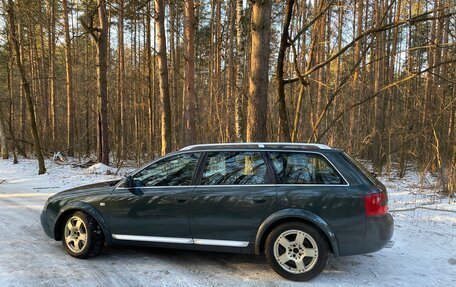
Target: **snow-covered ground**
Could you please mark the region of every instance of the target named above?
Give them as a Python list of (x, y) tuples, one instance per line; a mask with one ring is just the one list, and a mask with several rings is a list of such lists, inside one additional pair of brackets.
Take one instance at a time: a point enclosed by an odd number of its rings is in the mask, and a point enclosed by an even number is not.
[[(23, 159), (15, 166), (10, 161), (0, 160), (0, 286), (210, 286), (296, 286), (305, 284), (287, 281), (274, 273), (268, 266), (264, 257), (233, 254), (131, 247), (106, 247), (100, 256), (89, 260), (78, 260), (67, 255), (60, 243), (48, 238), (41, 229), (38, 216), (47, 197), (61, 190), (78, 185), (116, 178), (132, 170), (121, 170), (116, 177), (116, 169), (98, 165), (83, 169), (46, 161), (48, 172), (38, 177), (36, 161)], [(374, 254), (336, 258), (331, 258), (325, 271), (307, 285), (318, 286), (456, 286), (456, 201), (440, 196), (433, 190), (433, 180), (431, 176), (424, 181), (413, 171), (404, 179), (381, 178), (389, 190), (390, 209), (395, 219), (395, 231), (392, 243), (386, 248)]]

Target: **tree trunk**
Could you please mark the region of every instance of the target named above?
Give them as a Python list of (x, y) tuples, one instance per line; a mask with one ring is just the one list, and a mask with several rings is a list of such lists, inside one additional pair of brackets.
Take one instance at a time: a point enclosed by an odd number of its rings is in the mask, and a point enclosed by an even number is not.
[(106, 11), (106, 0), (98, 0), (98, 12), (99, 24), (100, 26), (97, 44), (97, 71), (99, 95), (100, 104), (99, 107), (100, 118), (101, 136), (101, 151), (102, 156), (101, 161), (104, 164), (109, 165), (109, 156), (110, 152), (108, 134), (108, 118), (107, 111), (108, 101), (107, 78), (107, 59), (108, 49), (107, 45), (108, 37), (108, 21)]
[(155, 109), (154, 102), (155, 94), (153, 88), (153, 80), (154, 82), (153, 73), (152, 48), (151, 31), (151, 5), (150, 0), (147, 5), (146, 22), (146, 55), (147, 77), (147, 88), (148, 110), (148, 137), (147, 141), (149, 142), (149, 153), (153, 154), (155, 146), (155, 139), (154, 121)]
[(214, 76), (215, 80), (215, 100), (214, 104), (215, 108), (215, 122), (218, 123), (218, 137), (220, 141), (225, 142), (225, 138), (221, 115), (222, 111), (222, 107), (224, 102), (224, 95), (222, 92), (221, 74), (222, 64), (222, 20), (221, 0), (214, 0), (216, 6), (215, 9), (215, 44), (214, 48), (215, 64), (215, 72)]
[(289, 46), (290, 45), (288, 41), (289, 35), (289, 28), (293, 11), (294, 0), (287, 0), (285, 9), (284, 14), (285, 14), (284, 19), (283, 28), (280, 40), (280, 45), (278, 54), (276, 78), (277, 82), (277, 90), (278, 100), (279, 110), (278, 108), (279, 116), (280, 140), (287, 142), (291, 141), (289, 125), (286, 106), (285, 93), (284, 68), (284, 60), (286, 51)]
[(124, 0), (119, 0), (118, 25), (118, 46), (117, 50), (118, 56), (117, 86), (118, 111), (117, 136), (118, 144), (117, 151), (117, 155), (120, 159), (124, 159), (125, 142), (126, 124), (127, 126), (125, 115), (125, 71), (124, 36)]
[(5, 125), (5, 120), (3, 112), (3, 110), (1, 102), (0, 103), (0, 144), (1, 158), (4, 159), (8, 159), (9, 157), (9, 152), (7, 142), (6, 130)]
[[(380, 91), (384, 76), (384, 45), (385, 45), (384, 38), (384, 32), (380, 31), (375, 33), (375, 59), (376, 59), (374, 67), (374, 93), (381, 93), (374, 101), (374, 123), (372, 133), (373, 131), (373, 168), (377, 174), (381, 175), (385, 157), (386, 156), (384, 140), (385, 117), (384, 117), (386, 105), (386, 100), (384, 94)], [(376, 0), (375, 3), (376, 7), (375, 20), (375, 25), (381, 26), (381, 23), (383, 11), (383, 0)]]
[(21, 153), (23, 153), (18, 144), (16, 140), (15, 133), (13, 129), (13, 119), (15, 118), (14, 99), (15, 98), (13, 89), (14, 75), (13, 71), (14, 65), (14, 50), (13, 45), (10, 40), (10, 37), (8, 37), (8, 52), (9, 56), (7, 70), (7, 82), (9, 101), (8, 100), (9, 106), (9, 116), (7, 121), (9, 134), (10, 134), (12, 141), (13, 163), (16, 164), (18, 163), (16, 149)]
[[(365, 0), (357, 0), (356, 7), (356, 15), (357, 19), (356, 28), (356, 35), (358, 36), (362, 33), (363, 27), (363, 11), (364, 7), (363, 2)], [(360, 57), (361, 57), (360, 53), (361, 49), (362, 40), (360, 40), (355, 43), (355, 53), (354, 51), (355, 57), (355, 62), (358, 62)], [(359, 73), (360, 75), (359, 69), (357, 69), (354, 74), (354, 79), (355, 85), (358, 78)]]
[[(50, 120), (48, 112), (49, 110), (49, 90), (48, 83), (48, 77), (49, 79), (47, 65), (48, 67), (48, 59), (46, 55), (47, 50), (46, 48), (44, 36), (44, 29), (45, 23), (39, 23), (39, 40), (40, 50), (41, 64), (39, 68), (41, 72), (40, 83), (42, 94), (41, 92), (42, 98), (42, 116), (43, 122), (45, 126), (44, 129), (44, 133), (47, 134), (49, 129)], [(46, 12), (43, 6), (43, 13), (42, 11), (39, 16), (46, 17)], [(41, 0), (39, 2), (40, 7), (44, 5)], [(46, 136), (46, 140), (44, 142), (49, 144), (49, 140)]]
[[(24, 84), (22, 81), (22, 76), (21, 79), (19, 91), (20, 97), (19, 95), (21, 112), (20, 121), (20, 126), (23, 127), (27, 126), (27, 103), (24, 88), (23, 89)], [(17, 37), (19, 43), (23, 37), (23, 28), (20, 22), (18, 22), (17, 25)], [(25, 54), (24, 49), (24, 45), (20, 45), (20, 48), (19, 52), (21, 64), (23, 62), (23, 58)], [(27, 134), (27, 129), (25, 128), (21, 128), (20, 131), (20, 138), (26, 138)], [(21, 145), (20, 149), (24, 151), (24, 155), (27, 152), (26, 147), (25, 147), (22, 142)], [(15, 49), (14, 46), (14, 42), (13, 45), (13, 49)]]
[(25, 69), (21, 60), (20, 45), (16, 32), (15, 16), (14, 9), (14, 5), (12, 0), (8, 0), (8, 4), (6, 6), (6, 11), (8, 15), (9, 26), (10, 30), (10, 40), (13, 44), (16, 56), (16, 63), (18, 67), (22, 82), (23, 89), (25, 94), (30, 122), (30, 126), (32, 135), (34, 142), (34, 146), (36, 155), (38, 162), (39, 167), (38, 174), (44, 174), (46, 171), (43, 154), (42, 155), (41, 147), (36, 120), (29, 82), (28, 82)]
[(247, 142), (263, 141), (267, 140), (267, 132), (266, 125), (268, 101), (268, 76), (270, 45), (270, 37), (271, 15), (272, 4), (271, 0), (253, 1), (252, 9), (251, 32), (252, 41), (251, 48), (250, 78), (249, 81), (249, 98), (247, 112)]
[(55, 0), (49, 0), (49, 11), (50, 13), (48, 42), (49, 50), (49, 88), (50, 106), (49, 113), (50, 123), (52, 132), (52, 139), (53, 147), (56, 148), (56, 125), (57, 121), (56, 114), (56, 77), (56, 69), (55, 64), (56, 60), (56, 35), (55, 37), (56, 29), (56, 18), (55, 14), (56, 7)]
[[(185, 140), (185, 133), (184, 112), (183, 108), (185, 99), (185, 91), (181, 94), (182, 98), (179, 99), (177, 74), (179, 74), (179, 64), (177, 60), (177, 54), (181, 51), (176, 51), (180, 42), (179, 37), (179, 30), (176, 26), (176, 15), (178, 18), (180, 11), (176, 8), (180, 8), (183, 1), (179, 1), (169, 0), (169, 41), (170, 45), (169, 49), (170, 61), (169, 65), (173, 68), (170, 71), (170, 97), (172, 120), (173, 125), (172, 128), (175, 131), (172, 136), (172, 140), (176, 145), (178, 147), (183, 145)], [(184, 12), (185, 10), (185, 1), (184, 4)]]
[(66, 80), (66, 86), (67, 108), (67, 147), (67, 152), (69, 156), (74, 156), (74, 113), (73, 90), (72, 55), (70, 33), (69, 20), (68, 13), (69, 15), (67, 0), (62, 0), (63, 8), (64, 31), (65, 45), (65, 58)]
[[(351, 109), (349, 115), (349, 129), (348, 133), (349, 139), (349, 151), (354, 149), (355, 136), (354, 136), (357, 126), (355, 121), (357, 117), (355, 109)], [(359, 85), (358, 81), (359, 75), (363, 75), (362, 68), (360, 64), (361, 68), (359, 67), (355, 70), (353, 78), (353, 88), (355, 91), (352, 96), (353, 98), (351, 104), (357, 101), (357, 98), (363, 96), (363, 86)], [(364, 9), (363, 2), (365, 0), (357, 0), (356, 7), (356, 36), (362, 35), (363, 25), (363, 13)], [(359, 62), (361, 58), (361, 48), (363, 39), (361, 39), (355, 43), (354, 62)]]
[(235, 137), (238, 142), (242, 142), (244, 139), (244, 130), (243, 107), (243, 99), (244, 95), (243, 88), (243, 71), (244, 73), (243, 63), (245, 62), (244, 53), (244, 39), (242, 23), (243, 13), (243, 0), (236, 0), (236, 41), (235, 60), (236, 78), (234, 81), (236, 85), (235, 106)]
[(235, 131), (233, 128), (235, 109), (235, 95), (236, 91), (235, 78), (236, 71), (235, 70), (235, 64), (234, 49), (236, 38), (235, 32), (236, 12), (236, 1), (230, 1), (229, 6), (228, 20), (228, 24), (227, 43), (225, 50), (226, 66), (225, 65), (226, 74), (226, 102), (225, 109), (227, 112), (226, 123), (225, 128), (228, 142), (232, 142), (235, 137)]
[(171, 113), (170, 100), (168, 76), (168, 66), (166, 54), (166, 40), (164, 20), (165, 16), (164, 0), (155, 0), (155, 23), (157, 36), (158, 48), (157, 52), (158, 56), (159, 83), (160, 97), (162, 107), (161, 112), (161, 154), (163, 155), (171, 151)]
[(185, 0), (184, 15), (185, 15), (184, 28), (185, 62), (185, 76), (184, 99), (184, 145), (190, 145), (196, 143), (195, 124), (195, 97), (194, 52), (194, 27), (195, 23), (194, 10), (194, 5), (193, 0)]

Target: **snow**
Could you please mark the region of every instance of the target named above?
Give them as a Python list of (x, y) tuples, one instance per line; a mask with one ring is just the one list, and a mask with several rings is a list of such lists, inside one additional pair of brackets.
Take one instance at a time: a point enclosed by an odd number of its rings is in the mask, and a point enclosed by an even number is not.
[[(118, 169), (99, 164), (86, 168), (73, 167), (68, 162), (58, 163), (46, 160), (47, 174), (36, 175), (38, 168), (35, 160), (21, 159), (19, 164), (13, 165), (11, 161), (0, 160), (0, 286), (58, 286), (79, 284), (83, 286), (277, 286), (302, 286), (303, 284), (285, 280), (273, 272), (262, 256), (135, 247), (106, 247), (100, 256), (89, 260), (78, 260), (67, 255), (60, 243), (48, 238), (44, 233), (39, 222), (39, 216), (46, 198), (55, 193), (74, 186), (118, 178), (128, 173), (133, 169), (122, 169), (115, 175)], [(435, 179), (428, 175), (423, 181), (418, 172), (410, 171), (404, 179), (384, 177), (379, 179), (388, 187), (390, 210), (395, 220), (395, 232), (391, 243), (381, 251), (371, 254), (330, 259), (324, 272), (310, 283), (314, 286), (456, 286), (456, 200), (439, 195), (435, 189)]]
[(74, 162), (58, 163), (50, 160), (46, 160), (46, 166), (47, 172), (43, 175), (37, 175), (38, 167), (37, 161), (32, 159), (20, 159), (19, 164), (13, 165), (11, 161), (4, 160), (0, 160), (0, 181), (5, 180), (2, 186), (7, 185), (16, 185), (23, 191), (51, 192), (54, 193), (76, 186), (120, 178), (134, 169), (131, 168), (123, 169), (115, 176), (117, 169), (100, 163), (95, 164), (87, 168), (73, 167)]
[(110, 167), (102, 163), (98, 163), (93, 165), (89, 167), (88, 166), (88, 170), (93, 174), (113, 174), (114, 170)]

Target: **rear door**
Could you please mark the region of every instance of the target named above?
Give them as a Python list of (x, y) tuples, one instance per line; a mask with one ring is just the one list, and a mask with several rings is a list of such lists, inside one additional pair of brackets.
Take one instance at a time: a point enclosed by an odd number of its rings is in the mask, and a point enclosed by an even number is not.
[(262, 152), (250, 151), (215, 151), (208, 152), (201, 166), (201, 172), (199, 181), (192, 193), (191, 202), (190, 224), (195, 244), (240, 247), (245, 247), (253, 237), (262, 220), (275, 210), (275, 201), (277, 192), (264, 158)]
[(350, 186), (348, 182), (327, 158), (323, 154), (315, 152), (268, 152), (268, 155), (275, 170), (279, 178), (278, 189), (278, 196), (280, 199), (280, 208), (297, 208), (309, 211), (319, 216), (328, 223), (336, 235), (339, 243), (356, 242), (363, 238), (365, 230), (364, 205), (363, 198), (364, 190), (356, 186)]

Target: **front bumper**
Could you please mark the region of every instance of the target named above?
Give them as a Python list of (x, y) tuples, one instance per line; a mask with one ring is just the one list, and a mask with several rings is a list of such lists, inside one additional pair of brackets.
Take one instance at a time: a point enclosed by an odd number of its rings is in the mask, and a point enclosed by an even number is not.
[(54, 235), (49, 225), (48, 218), (47, 219), (47, 214), (46, 210), (43, 210), (41, 213), (40, 218), (41, 224), (43, 228), (44, 232), (45, 230), (46, 235), (54, 239)]

